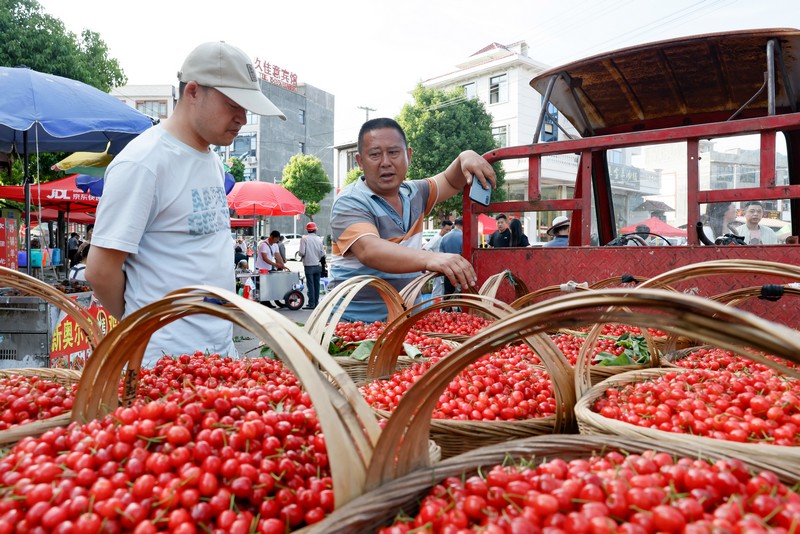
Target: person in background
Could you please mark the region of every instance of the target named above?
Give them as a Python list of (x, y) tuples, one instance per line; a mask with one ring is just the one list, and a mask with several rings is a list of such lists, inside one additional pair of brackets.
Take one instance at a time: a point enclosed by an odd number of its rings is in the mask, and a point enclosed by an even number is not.
[[(440, 231), (431, 238), (423, 247), (424, 250), (435, 252), (440, 252), (440, 247), (441, 239), (451, 231), (453, 227), (453, 222), (448, 220), (442, 221)], [(431, 295), (434, 298), (444, 295), (444, 277), (440, 276), (434, 279)]]
[(76, 264), (75, 260), (75, 256), (81, 244), (78, 232), (72, 232), (68, 240), (67, 247), (67, 252), (70, 268)]
[[(461, 255), (463, 251), (463, 220), (457, 217), (454, 222), (454, 226), (453, 230), (443, 237), (439, 245), (440, 252), (450, 254)], [(445, 277), (443, 282), (443, 292), (444, 296), (456, 293), (460, 289), (453, 285), (449, 279)]]
[(325, 256), (325, 251), (323, 242), (321, 237), (316, 234), (317, 230), (317, 225), (313, 222), (309, 222), (306, 226), (307, 235), (303, 236), (300, 241), (299, 248), (299, 254), (302, 259), (306, 281), (308, 300), (305, 309), (314, 309), (319, 303), (320, 282), (322, 271), (321, 261)]
[(95, 224), (88, 224), (86, 227), (86, 234), (84, 239), (83, 242), (90, 243), (91, 243), (93, 234), (93, 230), (95, 226)]
[[(371, 119), (363, 124), (358, 135), (356, 159), (364, 174), (361, 178), (341, 191), (334, 201), (331, 218), (333, 244), (330, 271), (333, 278), (331, 288), (357, 275), (373, 275), (383, 278), (399, 291), (423, 271), (437, 272), (446, 275), (455, 286), (474, 287), (477, 283), (477, 277), (471, 264), (461, 256), (421, 250), (423, 221), (432, 211), (437, 201), (443, 201), (462, 191), (475, 177), (485, 187), (495, 187), (496, 179), (494, 168), (475, 151), (464, 151), (442, 172), (430, 178), (406, 181), (406, 175), (412, 154), (401, 125), (389, 118)], [(344, 320), (372, 322), (387, 319), (387, 307), (376, 291), (361, 291), (344, 311)]]
[(546, 232), (548, 235), (553, 236), (553, 240), (546, 243), (542, 246), (549, 247), (568, 247), (568, 239), (570, 224), (569, 218), (564, 216), (559, 216), (554, 219), (552, 226)]
[(511, 246), (511, 232), (508, 227), (508, 222), (505, 214), (499, 214), (495, 216), (497, 228), (490, 236), (488, 242), (488, 246), (492, 248), (508, 247)]
[(757, 245), (762, 244), (767, 245), (778, 244), (778, 237), (772, 229), (764, 225), (759, 224), (763, 216), (763, 206), (761, 202), (757, 201), (750, 201), (745, 204), (744, 211), (744, 215), (746, 223), (737, 229), (738, 235), (745, 237), (745, 244), (752, 245)]
[(284, 240), (285, 242), (285, 236), (281, 235), (280, 236), (277, 243), (278, 251), (281, 258), (284, 263), (288, 261), (286, 254)]
[(438, 252), (439, 250), (439, 245), (441, 240), (446, 234), (452, 230), (453, 226), (453, 222), (448, 220), (442, 220), (440, 231), (433, 236), (422, 248), (429, 251)]
[(237, 266), (243, 259), (247, 264), (248, 257), (243, 237), (239, 236), (236, 241), (234, 247), (234, 261)]
[[(233, 252), (230, 241), (230, 219), (225, 190), (225, 172), (221, 161), (211, 146), (230, 146), (247, 122), (247, 111), (257, 115), (286, 117), (263, 93), (252, 60), (244, 51), (224, 42), (208, 42), (198, 46), (187, 56), (178, 74), (178, 101), (171, 116), (138, 136), (117, 154), (105, 172), (104, 191), (99, 203), (96, 222), (98, 235), (94, 236), (85, 274), (102, 305), (115, 317), (122, 318), (180, 288), (192, 285), (204, 284), (233, 291), (235, 287)], [(152, 367), (163, 354), (181, 355), (199, 350), (235, 356), (232, 322), (208, 315), (193, 315), (168, 324), (153, 334), (144, 355), (143, 367)]]
[(528, 237), (524, 234), (521, 222), (520, 220), (515, 218), (508, 223), (508, 227), (511, 233), (510, 247), (526, 247), (530, 246)]
[(82, 244), (76, 252), (74, 259), (75, 264), (71, 268), (68, 274), (68, 279), (73, 280), (86, 281), (85, 271), (86, 267), (86, 260), (88, 256), (91, 246), (88, 242)]
[(736, 229), (732, 227), (736, 220), (736, 210), (733, 202), (724, 202), (722, 203), (712, 203), (707, 205), (703, 223), (703, 232), (708, 239), (713, 242), (717, 238), (730, 233), (737, 234)]

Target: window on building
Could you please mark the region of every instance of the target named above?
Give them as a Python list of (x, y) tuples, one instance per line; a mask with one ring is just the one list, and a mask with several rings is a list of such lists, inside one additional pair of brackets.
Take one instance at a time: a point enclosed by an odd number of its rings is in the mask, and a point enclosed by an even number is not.
[(305, 143), (303, 142), (299, 142), (298, 145), (298, 149), (301, 154), (305, 154), (306, 152), (305, 147)]
[(255, 114), (251, 112), (247, 111), (246, 115), (247, 117), (247, 124), (250, 125), (258, 124), (259, 122), (259, 115)]
[(145, 114), (154, 117), (163, 118), (167, 118), (167, 100), (145, 100), (145, 101), (136, 101), (136, 109)]
[(489, 103), (492, 104), (507, 102), (508, 100), (508, 78), (507, 74), (503, 74), (496, 76), (490, 77), (489, 84)]
[(508, 146), (508, 137), (507, 126), (492, 127), (492, 135), (495, 140), (497, 148), (503, 148)]
[(351, 150), (346, 152), (347, 169), (348, 171), (358, 167), (358, 164), (356, 159), (357, 151), (355, 150)]
[(464, 90), (466, 98), (471, 99), (475, 99), (477, 96), (476, 82), (472, 82), (462, 86)]
[(299, 109), (298, 112), (298, 118), (299, 124), (303, 125), (306, 123), (305, 120), (305, 110), (301, 109)]
[(241, 134), (235, 138), (231, 151), (231, 156), (239, 159), (243, 161), (248, 157), (252, 156), (256, 156), (256, 145), (257, 139), (255, 134)]

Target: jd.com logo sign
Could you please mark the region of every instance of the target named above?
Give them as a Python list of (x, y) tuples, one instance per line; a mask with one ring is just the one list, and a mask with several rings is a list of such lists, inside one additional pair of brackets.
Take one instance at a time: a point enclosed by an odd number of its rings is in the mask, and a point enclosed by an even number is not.
[(59, 199), (63, 199), (65, 200), (69, 198), (68, 195), (68, 191), (66, 190), (52, 190), (52, 192), (45, 198), (49, 199), (53, 199), (57, 200)]

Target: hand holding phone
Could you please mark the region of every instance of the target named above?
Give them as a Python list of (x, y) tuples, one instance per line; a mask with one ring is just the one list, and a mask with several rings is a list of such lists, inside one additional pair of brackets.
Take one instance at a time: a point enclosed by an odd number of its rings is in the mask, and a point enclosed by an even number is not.
[(491, 184), (486, 184), (490, 187), (485, 188), (477, 178), (477, 177), (473, 175), (472, 183), (470, 187), (469, 197), (471, 200), (484, 206), (489, 206), (491, 194)]

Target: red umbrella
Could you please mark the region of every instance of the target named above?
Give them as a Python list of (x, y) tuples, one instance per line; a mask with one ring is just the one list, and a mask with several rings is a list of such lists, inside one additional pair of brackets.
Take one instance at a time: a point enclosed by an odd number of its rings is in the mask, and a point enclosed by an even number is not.
[(495, 219), (484, 214), (479, 214), (478, 219), (479, 227), (481, 230), (482, 234), (487, 235), (492, 233), (497, 230), (497, 225)]
[(686, 237), (687, 235), (686, 231), (672, 226), (664, 222), (660, 219), (656, 217), (652, 217), (648, 219), (625, 227), (619, 230), (619, 234), (631, 233), (636, 231), (636, 226), (641, 225), (647, 225), (652, 233), (666, 237)]
[[(100, 198), (84, 192), (76, 184), (75, 180), (77, 175), (72, 175), (61, 179), (45, 183), (35, 184), (30, 185), (31, 204), (40, 206), (44, 208), (53, 208), (58, 211), (69, 212), (73, 211), (82, 212), (92, 212), (96, 210)], [(0, 199), (4, 199), (25, 202), (25, 191), (23, 186), (0, 186)]]
[(238, 216), (281, 216), (301, 214), (305, 212), (305, 206), (297, 197), (281, 185), (260, 181), (248, 181), (246, 182), (237, 182), (227, 196), (229, 209), (233, 209)]
[(227, 196), (229, 208), (233, 210), (237, 216), (251, 216), (253, 223), (253, 234), (255, 238), (257, 234), (256, 221), (256, 216), (284, 216), (301, 214), (305, 212), (305, 206), (296, 196), (282, 186), (277, 184), (260, 181), (247, 181), (245, 182), (237, 182)]

